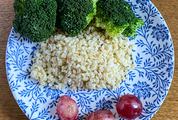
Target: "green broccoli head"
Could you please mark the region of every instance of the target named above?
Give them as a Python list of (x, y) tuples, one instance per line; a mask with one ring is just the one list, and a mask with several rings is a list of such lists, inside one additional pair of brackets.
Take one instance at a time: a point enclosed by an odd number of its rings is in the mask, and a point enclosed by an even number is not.
[(43, 41), (50, 37), (53, 32), (54, 32), (55, 28), (56, 16), (57, 4), (55, 0), (15, 0), (14, 5), (15, 15), (15, 19), (13, 23), (15, 29), (21, 34), (26, 37), (27, 37), (33, 41), (38, 42)]
[[(106, 32), (109, 36), (113, 37), (118, 36), (123, 33), (125, 32), (124, 36), (125, 35), (128, 36), (128, 35), (133, 35), (138, 27), (141, 25), (141, 20), (135, 17), (135, 15), (132, 10), (129, 4), (123, 0), (99, 0), (97, 3), (96, 23), (96, 26), (106, 30)], [(132, 33), (130, 34), (130, 30)], [(128, 33), (129, 31), (129, 34)]]
[(144, 26), (144, 24), (143, 20), (140, 19), (135, 17), (132, 21), (133, 22), (130, 22), (128, 27), (126, 28), (122, 34), (127, 37), (132, 36), (130, 37), (134, 37), (136, 34), (137, 29), (141, 27), (143, 24)]
[(57, 27), (59, 27), (60, 28), (69, 35), (72, 36), (74, 36), (80, 33), (91, 21), (96, 13), (96, 4), (97, 0), (58, 0), (58, 5), (60, 2), (59, 8), (58, 6)]

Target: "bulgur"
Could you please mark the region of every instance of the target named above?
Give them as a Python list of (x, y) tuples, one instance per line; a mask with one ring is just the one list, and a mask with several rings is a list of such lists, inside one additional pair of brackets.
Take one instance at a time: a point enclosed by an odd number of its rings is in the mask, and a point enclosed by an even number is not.
[(133, 68), (132, 53), (132, 45), (130, 45), (127, 38), (122, 36), (115, 38), (111, 38), (99, 32), (93, 27), (89, 27), (88, 30), (75, 37), (70, 37), (60, 34), (55, 35), (50, 38), (45, 42), (39, 43), (41, 47), (36, 51), (36, 55), (33, 59), (33, 64), (31, 68), (31, 77), (37, 80), (44, 85), (49, 85), (55, 88), (62, 88), (66, 86), (69, 86), (74, 89), (79, 88), (85, 89), (89, 89), (108, 88), (113, 89), (119, 86), (120, 82), (124, 79), (127, 74), (129, 70)]

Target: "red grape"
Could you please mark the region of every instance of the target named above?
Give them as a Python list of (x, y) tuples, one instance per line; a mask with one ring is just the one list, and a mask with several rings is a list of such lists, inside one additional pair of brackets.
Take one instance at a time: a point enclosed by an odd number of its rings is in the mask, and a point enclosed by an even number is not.
[(65, 95), (63, 96), (61, 96), (57, 105), (57, 112), (61, 120), (77, 120), (78, 114), (78, 107), (75, 101), (71, 98)]
[(92, 113), (88, 116), (86, 120), (115, 120), (115, 119), (111, 111), (107, 110), (99, 110), (97, 111), (96, 111)]
[(117, 103), (116, 106), (117, 111), (120, 116), (127, 119), (134, 119), (141, 115), (141, 114), (143, 107), (142, 109), (142, 104), (141, 102), (136, 96), (127, 94), (128, 95), (124, 95), (119, 98)]

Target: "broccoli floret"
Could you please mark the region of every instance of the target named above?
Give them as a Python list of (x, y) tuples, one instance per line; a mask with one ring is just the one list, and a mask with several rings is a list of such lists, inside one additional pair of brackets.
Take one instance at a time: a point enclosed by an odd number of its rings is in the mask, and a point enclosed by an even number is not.
[(84, 29), (87, 27), (87, 26), (91, 21), (96, 13), (96, 4), (97, 0), (58, 0), (58, 8), (57, 23), (57, 27), (58, 27), (68, 34), (68, 35), (73, 36), (77, 35), (78, 34)]
[(142, 20), (139, 19), (135, 17), (135, 15), (132, 10), (130, 5), (126, 2), (123, 0), (99, 0), (97, 3), (96, 23), (96, 26), (106, 30), (106, 32), (109, 36), (114, 37), (122, 34), (122, 33), (126, 36), (134, 35), (136, 31), (136, 29), (142, 25)]
[(15, 0), (14, 5), (15, 15), (15, 19), (13, 23), (15, 30), (17, 30), (19, 33), (35, 42), (38, 42), (43, 41), (50, 37), (52, 33), (53, 33), (55, 29), (56, 15), (57, 8), (57, 4), (55, 0)]
[(135, 17), (132, 21), (133, 22), (130, 22), (128, 27), (126, 28), (122, 34), (127, 37), (131, 36), (132, 37), (136, 35), (136, 33), (137, 29), (141, 27), (144, 23), (143, 20), (140, 19)]

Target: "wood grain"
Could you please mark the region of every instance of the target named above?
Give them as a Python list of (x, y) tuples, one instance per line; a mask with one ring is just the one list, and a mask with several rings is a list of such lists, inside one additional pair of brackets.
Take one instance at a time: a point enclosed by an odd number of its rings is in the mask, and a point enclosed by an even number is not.
[(12, 20), (14, 15), (13, 8), (13, 0), (0, 0), (0, 120), (27, 120), (27, 119), (21, 111), (18, 106), (13, 97), (11, 93), (6, 79), (5, 64), (5, 54), (7, 38), (10, 30), (12, 26)]
[[(12, 21), (14, 16), (13, 7), (13, 0), (0, 0), (0, 120), (27, 120), (27, 119), (18, 106), (15, 101), (10, 91), (7, 80), (6, 81), (5, 62), (5, 54), (7, 38), (12, 25)], [(168, 95), (165, 101), (158, 112), (153, 118), (153, 120), (177, 120), (178, 118), (178, 66), (178, 61), (176, 58), (175, 60), (175, 70), (174, 79), (172, 84)], [(162, 14), (166, 21), (170, 29), (174, 42), (175, 54), (175, 58), (178, 57), (177, 52), (178, 54), (178, 0), (152, 0)]]

